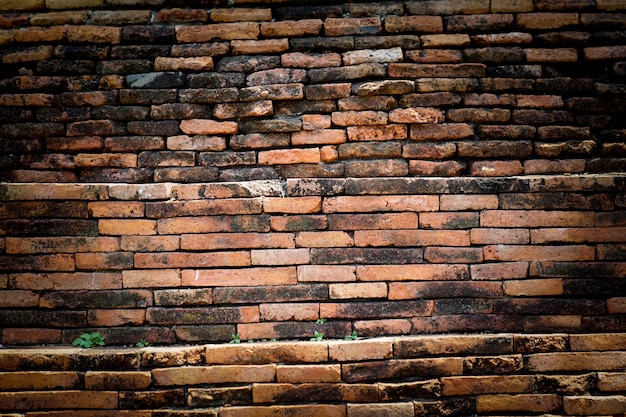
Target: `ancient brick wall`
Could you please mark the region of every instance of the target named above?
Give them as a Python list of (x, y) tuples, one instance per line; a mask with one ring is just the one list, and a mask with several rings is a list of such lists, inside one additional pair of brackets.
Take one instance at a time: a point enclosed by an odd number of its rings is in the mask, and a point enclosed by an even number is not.
[[(0, 411), (28, 417), (88, 415), (153, 416), (201, 413), (229, 416), (346, 415), (450, 415), (536, 413), (583, 415), (624, 413), (624, 389), (626, 309), (626, 6), (625, 0), (442, 0), (365, 2), (273, 0), (0, 0), (0, 345), (0, 389)], [(23, 349), (41, 345), (68, 345), (83, 332), (100, 332), (109, 346), (133, 346), (142, 339), (157, 347), (146, 350)], [(447, 333), (499, 333), (492, 336), (415, 336)], [(256, 343), (237, 347), (226, 343), (234, 336)], [(209, 344), (195, 348), (163, 348), (191, 344)], [(368, 340), (335, 342), (351, 335)], [(298, 409), (306, 400), (322, 404)], [(323, 333), (322, 343), (308, 340)]]

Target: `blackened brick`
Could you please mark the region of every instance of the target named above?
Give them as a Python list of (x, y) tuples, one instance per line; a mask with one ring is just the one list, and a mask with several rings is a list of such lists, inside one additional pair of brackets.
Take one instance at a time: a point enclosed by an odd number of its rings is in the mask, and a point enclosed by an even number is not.
[(134, 121), (127, 124), (128, 133), (140, 135), (163, 135), (172, 136), (180, 133), (179, 129), (178, 122), (174, 121), (161, 121), (157, 122), (141, 121)]
[(160, 26), (128, 26), (122, 28), (122, 41), (130, 43), (161, 44), (172, 44), (176, 42), (175, 27), (171, 26)]

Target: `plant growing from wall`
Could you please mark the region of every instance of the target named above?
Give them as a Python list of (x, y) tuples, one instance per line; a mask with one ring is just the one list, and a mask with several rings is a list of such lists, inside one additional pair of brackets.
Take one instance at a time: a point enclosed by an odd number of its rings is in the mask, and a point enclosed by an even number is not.
[(344, 339), (345, 340), (357, 340), (358, 338), (358, 334), (356, 330), (352, 331), (351, 335), (346, 336)]
[(241, 343), (240, 336), (239, 334), (232, 334), (231, 336), (231, 340), (228, 342), (231, 344), (237, 344)]
[(314, 331), (314, 337), (309, 340), (314, 341), (322, 341), (324, 336), (324, 333), (321, 333), (317, 331)]
[(146, 347), (150, 345), (145, 339), (141, 339), (140, 341), (136, 343), (136, 346), (140, 348), (142, 348)]
[(100, 333), (96, 332), (90, 333), (83, 333), (71, 343), (73, 344), (71, 345), (83, 348), (90, 348), (100, 346), (104, 346), (105, 342), (104, 338)]

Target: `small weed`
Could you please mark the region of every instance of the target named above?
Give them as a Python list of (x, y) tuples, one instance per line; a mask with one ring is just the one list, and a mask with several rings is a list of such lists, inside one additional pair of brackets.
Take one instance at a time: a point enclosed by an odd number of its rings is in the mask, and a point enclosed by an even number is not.
[(278, 340), (276, 338), (272, 338), (271, 340), (270, 338), (270, 342), (275, 342)]
[(324, 334), (317, 331), (314, 331), (314, 337), (309, 340), (314, 341), (322, 341), (324, 336)]
[(105, 346), (105, 341), (101, 334), (97, 332), (92, 333), (83, 333), (71, 343), (73, 344), (71, 345), (83, 348), (90, 348), (98, 346)]
[(254, 340), (252, 339), (248, 339), (247, 342), (250, 343), (254, 343)]
[(140, 348), (144, 348), (149, 346), (151, 344), (144, 339), (141, 339), (140, 341), (136, 343), (136, 346)]
[(324, 318), (320, 318), (316, 320), (316, 324), (323, 324), (328, 320)]
[(346, 336), (344, 339), (345, 340), (357, 340), (358, 338), (358, 334), (356, 330), (352, 332), (351, 335)]
[(232, 334), (231, 337), (231, 341), (228, 343), (233, 344), (237, 344), (241, 343), (240, 336), (239, 334)]

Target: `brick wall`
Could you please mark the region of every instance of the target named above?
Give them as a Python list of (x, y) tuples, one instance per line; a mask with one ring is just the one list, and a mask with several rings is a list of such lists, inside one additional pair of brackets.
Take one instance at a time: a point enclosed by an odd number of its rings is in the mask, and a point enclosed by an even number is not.
[[(364, 2), (219, 0), (5, 0), (0, 3), (0, 343), (12, 349), (0, 350), (0, 409), (22, 416), (28, 402), (28, 417), (73, 416), (72, 408), (120, 409), (119, 416), (177, 415), (155, 409), (175, 406), (186, 417), (205, 407), (264, 405), (258, 415), (482, 414), (511, 413), (624, 414), (623, 379), (626, 320), (626, 8), (624, 0), (445, 0)], [(280, 344), (226, 345), (165, 349), (157, 361), (145, 350), (89, 352), (63, 348), (23, 350), (36, 345), (67, 345), (85, 331), (101, 333), (109, 346), (132, 346), (143, 338), (154, 346), (226, 343), (237, 333), (242, 341), (277, 338)], [(307, 342), (318, 331), (327, 341), (355, 334), (367, 338), (345, 349), (363, 350), (362, 356), (340, 353), (344, 342)], [(468, 336), (473, 348), (460, 348), (456, 336), (414, 336), (445, 333), (507, 333), (503, 336)], [(215, 408), (223, 416), (251, 415), (250, 408)], [(442, 343), (402, 354), (404, 343)], [(306, 398), (331, 406), (289, 409)], [(238, 387), (222, 386), (208, 376), (216, 372)], [(215, 364), (213, 355), (223, 351), (234, 357)], [(191, 376), (179, 380), (182, 365), (193, 365)], [(483, 392), (461, 387), (489, 385)], [(385, 402), (384, 412), (369, 403)]]

